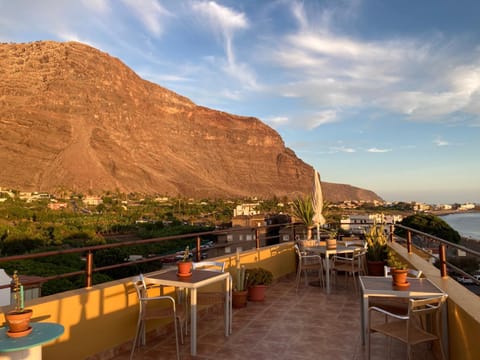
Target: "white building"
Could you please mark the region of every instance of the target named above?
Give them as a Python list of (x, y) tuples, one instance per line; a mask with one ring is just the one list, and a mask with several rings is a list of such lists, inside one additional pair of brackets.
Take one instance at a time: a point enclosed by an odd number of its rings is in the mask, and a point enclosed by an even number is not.
[(459, 210), (471, 210), (475, 208), (475, 205), (471, 203), (464, 203), (466, 204), (462, 204), (459, 208)]
[(235, 209), (234, 210), (234, 217), (239, 216), (245, 215), (248, 216), (256, 215), (260, 214), (260, 211), (256, 209), (259, 205), (259, 203), (251, 203), (249, 204), (245, 204), (237, 205)]
[(386, 215), (379, 213), (375, 214), (358, 214), (346, 215), (341, 218), (340, 223), (340, 227), (344, 230), (356, 234), (363, 234), (367, 229), (367, 228), (376, 223), (381, 224), (390, 224), (402, 221), (403, 217), (400, 215)]

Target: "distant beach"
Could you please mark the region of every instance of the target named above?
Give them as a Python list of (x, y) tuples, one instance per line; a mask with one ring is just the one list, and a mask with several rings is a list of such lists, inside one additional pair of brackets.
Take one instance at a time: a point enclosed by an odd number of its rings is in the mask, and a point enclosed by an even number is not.
[(473, 212), (461, 212), (453, 213), (446, 215), (440, 216), (445, 222), (458, 232), (464, 238), (473, 240), (480, 241), (480, 212)]

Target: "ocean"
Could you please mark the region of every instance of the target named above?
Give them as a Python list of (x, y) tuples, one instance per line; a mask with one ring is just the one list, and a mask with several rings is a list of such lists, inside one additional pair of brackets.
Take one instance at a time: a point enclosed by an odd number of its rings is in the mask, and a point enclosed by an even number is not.
[(454, 229), (459, 232), (461, 236), (466, 238), (473, 239), (480, 241), (480, 212), (467, 212), (465, 213), (458, 213), (441, 216), (444, 221)]

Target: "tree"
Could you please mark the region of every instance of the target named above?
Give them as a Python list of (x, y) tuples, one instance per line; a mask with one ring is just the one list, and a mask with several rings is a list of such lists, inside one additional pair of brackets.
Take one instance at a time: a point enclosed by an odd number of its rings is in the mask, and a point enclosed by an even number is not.
[[(454, 243), (459, 243), (461, 239), (460, 235), (457, 231), (452, 228), (442, 219), (434, 215), (430, 214), (414, 214), (403, 219), (400, 224), (404, 226), (408, 227), (430, 234), (448, 241)], [(406, 231), (403, 229), (396, 229), (395, 231), (397, 235), (404, 237), (406, 236)]]

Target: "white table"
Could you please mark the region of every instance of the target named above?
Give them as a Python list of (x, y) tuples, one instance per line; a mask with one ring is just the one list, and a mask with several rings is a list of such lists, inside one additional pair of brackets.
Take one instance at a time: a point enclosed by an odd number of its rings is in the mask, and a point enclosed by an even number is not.
[(426, 298), (445, 294), (443, 291), (426, 278), (407, 278), (410, 285), (408, 289), (402, 290), (393, 290), (392, 280), (390, 277), (368, 276), (360, 276), (360, 281), (362, 293), (361, 305), (362, 343), (365, 344), (365, 340), (368, 335), (369, 324), (368, 323), (369, 296), (396, 298)]
[(321, 246), (309, 247), (304, 248), (305, 251), (325, 256), (325, 262), (326, 270), (325, 268), (326, 276), (326, 290), (327, 294), (330, 294), (330, 262), (329, 260), (331, 255), (353, 253), (355, 248), (356, 247), (350, 247), (339, 245), (335, 248), (329, 249), (325, 246)]
[(177, 269), (171, 271), (165, 272), (152, 273), (145, 276), (145, 282), (165, 286), (169, 286), (190, 289), (190, 310), (191, 340), (191, 355), (195, 357), (197, 348), (196, 340), (197, 334), (197, 289), (210, 284), (223, 281), (225, 282), (225, 292), (226, 296), (225, 309), (225, 336), (229, 336), (230, 332), (230, 317), (231, 315), (229, 306), (231, 297), (230, 279), (229, 281), (230, 273), (228, 272), (221, 273), (205, 270), (192, 270), (192, 276), (186, 277), (179, 277), (177, 274)]

